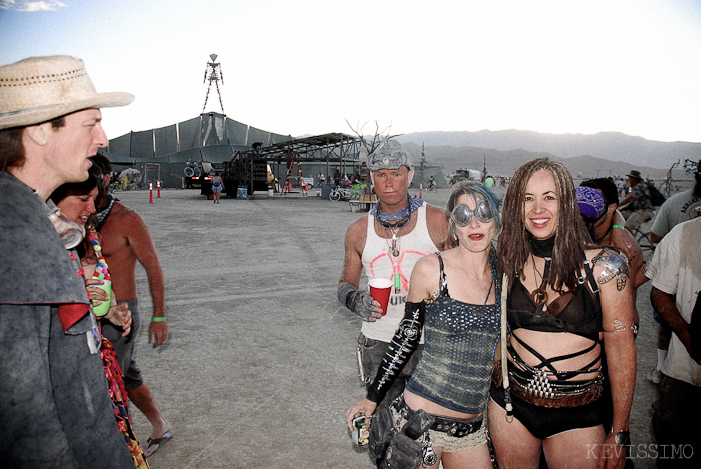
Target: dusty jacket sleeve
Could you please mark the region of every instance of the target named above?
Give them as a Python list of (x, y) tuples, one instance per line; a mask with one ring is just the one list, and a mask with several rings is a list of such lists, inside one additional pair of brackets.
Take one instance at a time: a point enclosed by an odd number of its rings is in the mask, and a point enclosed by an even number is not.
[(407, 302), (405, 306), (405, 314), (390, 344), (387, 352), (381, 363), (376, 376), (368, 392), (367, 397), (370, 401), (377, 402), (381, 401), (418, 346), (421, 337), (424, 321), (426, 306), (424, 302), (417, 303)]

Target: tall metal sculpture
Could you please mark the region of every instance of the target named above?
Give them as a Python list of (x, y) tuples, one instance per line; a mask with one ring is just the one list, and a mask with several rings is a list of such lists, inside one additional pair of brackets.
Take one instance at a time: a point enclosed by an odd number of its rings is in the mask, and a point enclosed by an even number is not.
[(219, 99), (222, 112), (225, 115), (220, 89), (218, 84), (221, 79), (222, 84), (224, 84), (220, 63), (216, 63), (217, 54), (211, 54), (210, 56), (211, 62), (208, 62), (203, 83), (209, 80), (209, 82), (202, 113), (204, 114), (212, 84), (214, 81), (219, 97)]

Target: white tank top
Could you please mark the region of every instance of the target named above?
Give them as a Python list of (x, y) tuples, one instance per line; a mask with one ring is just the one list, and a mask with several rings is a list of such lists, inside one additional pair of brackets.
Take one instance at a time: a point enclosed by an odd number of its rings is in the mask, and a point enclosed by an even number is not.
[(407, 298), (411, 273), (417, 261), (422, 257), (439, 251), (430, 236), (426, 221), (426, 204), (417, 209), (417, 224), (411, 232), (398, 237), (397, 248), (400, 253), (398, 257), (393, 257), (390, 252), (391, 240), (382, 238), (375, 233), (374, 215), (368, 214), (368, 227), (362, 257), (364, 272), (368, 279), (379, 277), (394, 281), (394, 273), (398, 273), (401, 281), (401, 291), (397, 294), (392, 288), (387, 314), (374, 322), (363, 321), (361, 332), (368, 338), (385, 342), (390, 342), (404, 315), (404, 309)]

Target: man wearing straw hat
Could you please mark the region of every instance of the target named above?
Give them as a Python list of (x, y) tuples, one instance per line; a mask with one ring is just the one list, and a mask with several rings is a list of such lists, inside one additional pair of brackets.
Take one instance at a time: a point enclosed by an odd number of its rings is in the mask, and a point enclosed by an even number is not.
[(117, 427), (100, 356), (100, 336), (89, 303), (74, 248), (84, 235), (78, 226), (62, 216), (47, 198), (62, 183), (83, 181), (88, 178), (89, 158), (109, 142), (101, 125), (100, 108), (130, 104), (134, 97), (127, 93), (97, 93), (81, 60), (65, 56), (29, 58), (0, 68), (0, 248), (3, 254), (0, 272), (0, 467), (50, 467), (133, 467), (131, 456)]

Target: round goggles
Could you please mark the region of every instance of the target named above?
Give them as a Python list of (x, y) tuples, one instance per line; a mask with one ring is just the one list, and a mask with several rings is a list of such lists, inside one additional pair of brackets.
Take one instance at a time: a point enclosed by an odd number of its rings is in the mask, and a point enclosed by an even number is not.
[(479, 221), (483, 223), (491, 222), (495, 218), (496, 214), (491, 209), (487, 201), (483, 200), (479, 200), (475, 209), (476, 210), (472, 210), (465, 204), (458, 204), (453, 210), (450, 217), (457, 226), (464, 227), (469, 225), (473, 216), (476, 216)]

